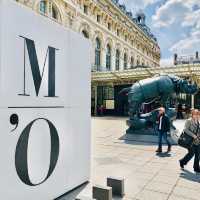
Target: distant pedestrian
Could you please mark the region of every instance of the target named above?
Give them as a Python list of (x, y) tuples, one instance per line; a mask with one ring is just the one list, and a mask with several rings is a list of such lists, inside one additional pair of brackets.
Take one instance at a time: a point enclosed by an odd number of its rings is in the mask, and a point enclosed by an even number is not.
[(101, 116), (105, 115), (104, 114), (104, 106), (102, 104), (99, 108), (100, 117)]
[(177, 117), (175, 118), (179, 119), (183, 119), (184, 118), (183, 115), (183, 107), (181, 103), (179, 103), (177, 109)]
[(188, 119), (190, 115), (190, 109), (191, 111), (190, 107), (190, 105), (189, 107), (187, 103), (185, 106), (185, 109), (186, 119)]
[(179, 159), (180, 166), (183, 170), (184, 168), (184, 167), (195, 155), (193, 167), (195, 172), (200, 173), (200, 168), (199, 164), (200, 156), (200, 124), (199, 122), (200, 118), (200, 114), (198, 110), (197, 109), (193, 109), (192, 111), (192, 115), (190, 119), (186, 120), (184, 131), (185, 133), (193, 138), (193, 142), (191, 146), (188, 148), (188, 152), (180, 161)]
[(169, 117), (165, 114), (165, 109), (166, 108), (162, 107), (159, 109), (158, 124), (158, 149), (156, 151), (157, 153), (161, 153), (162, 151), (162, 139), (163, 137), (166, 142), (168, 146), (167, 152), (170, 152), (171, 150), (171, 145), (167, 137), (167, 134), (170, 130), (170, 121)]

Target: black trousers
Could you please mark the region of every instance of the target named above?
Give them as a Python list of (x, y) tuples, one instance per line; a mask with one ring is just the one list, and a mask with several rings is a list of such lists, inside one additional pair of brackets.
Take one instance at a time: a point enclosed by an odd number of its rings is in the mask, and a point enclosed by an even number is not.
[(188, 148), (188, 153), (179, 161), (184, 165), (186, 165), (193, 157), (194, 156), (195, 156), (194, 161), (193, 167), (195, 171), (196, 170), (200, 169), (199, 163), (200, 159), (200, 145), (196, 146), (198, 145), (193, 145), (189, 150)]

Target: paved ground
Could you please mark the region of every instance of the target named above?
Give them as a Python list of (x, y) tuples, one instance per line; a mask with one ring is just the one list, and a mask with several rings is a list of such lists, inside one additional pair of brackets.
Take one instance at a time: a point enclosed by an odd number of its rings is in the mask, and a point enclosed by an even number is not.
[[(192, 162), (189, 163), (185, 171), (181, 171), (178, 164), (178, 160), (184, 155), (186, 151), (178, 146), (174, 146), (171, 154), (164, 153), (158, 156), (154, 153), (157, 147), (154, 143), (118, 140), (125, 132), (126, 128), (125, 118), (92, 118), (92, 162), (91, 183), (60, 199), (61, 200), (73, 200), (77, 196), (92, 197), (92, 185), (106, 185), (106, 177), (110, 176), (123, 177), (125, 178), (125, 192), (126, 194), (122, 200), (200, 200), (200, 175), (193, 174), (192, 166)], [(184, 122), (178, 122), (180, 128)], [(122, 198), (113, 198), (119, 200)]]

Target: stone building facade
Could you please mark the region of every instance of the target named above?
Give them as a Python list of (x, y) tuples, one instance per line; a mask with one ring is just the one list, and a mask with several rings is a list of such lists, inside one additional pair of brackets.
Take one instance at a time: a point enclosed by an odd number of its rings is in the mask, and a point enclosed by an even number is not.
[[(16, 0), (16, 1), (29, 7), (39, 14), (49, 18), (60, 24), (81, 34), (92, 42), (92, 47), (91, 58), (92, 62), (91, 71), (94, 73), (107, 72), (109, 73), (133, 69), (138, 66), (142, 66), (159, 67), (160, 63), (160, 49), (155, 37), (151, 32), (149, 27), (145, 23), (145, 15), (141, 12), (136, 13), (135, 16), (127, 10), (125, 5), (119, 4), (118, 0)], [(109, 108), (106, 110), (113, 110), (115, 106), (115, 89), (111, 82), (109, 85), (100, 85), (102, 86), (94, 85), (92, 87), (92, 104), (93, 110), (96, 114), (96, 107), (102, 105)], [(120, 89), (123, 88), (123, 82), (120, 82)]]

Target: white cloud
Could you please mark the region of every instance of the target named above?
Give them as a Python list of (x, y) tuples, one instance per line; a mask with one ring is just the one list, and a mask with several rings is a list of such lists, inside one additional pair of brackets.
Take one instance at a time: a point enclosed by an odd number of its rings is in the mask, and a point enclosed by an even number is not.
[[(200, 49), (200, 9), (199, 4), (200, 6), (200, 0), (168, 0), (161, 6), (157, 9), (155, 14), (152, 18), (154, 26), (158, 28), (167, 28), (172, 31), (174, 26), (178, 26), (180, 27), (180, 31), (187, 27), (188, 35), (183, 36), (182, 34), (176, 43), (169, 49), (171, 52), (181, 54), (194, 54), (194, 52)], [(178, 36), (174, 35), (174, 38), (178, 38)]]
[(166, 59), (161, 59), (160, 64), (161, 67), (166, 67), (173, 66), (173, 59), (171, 58), (164, 58)]
[[(180, 24), (183, 26), (192, 26), (198, 24), (199, 28), (200, 26), (200, 7), (199, 9), (200, 0), (168, 0), (161, 6), (157, 9), (155, 14), (152, 18), (155, 27), (166, 27), (171, 25), (175, 23)], [(195, 6), (198, 9), (194, 10)]]
[(183, 22), (182, 21), (182, 26), (197, 26), (195, 27), (200, 28), (200, 9), (199, 9), (195, 11), (193, 11), (192, 15), (191, 13), (185, 16), (185, 18)]
[[(158, 6), (155, 13), (152, 17), (152, 23), (155, 28), (154, 31), (158, 30), (161, 32), (165, 31), (171, 35), (164, 40), (169, 40), (169, 44), (173, 42), (172, 46), (168, 50), (171, 52), (181, 54), (194, 54), (194, 52), (200, 50), (200, 0), (120, 0), (120, 3), (124, 3), (128, 10), (136, 11), (139, 9), (143, 9), (150, 5), (154, 4)], [(161, 62), (161, 66), (165, 66), (173, 64), (173, 59), (162, 59)], [(175, 27), (177, 31), (177, 26), (179, 29), (178, 33), (173, 32)], [(162, 44), (167, 42), (161, 41)], [(160, 6), (157, 4), (161, 4)]]
[(188, 13), (189, 10), (188, 5), (185, 5), (182, 0), (167, 0), (162, 6), (158, 8), (155, 14), (152, 18), (155, 27), (167, 27), (175, 23), (177, 23), (182, 22), (185, 17), (186, 13)]
[(200, 30), (196, 30), (195, 32), (194, 30), (190, 33), (189, 37), (185, 37), (187, 38), (182, 39), (173, 45), (170, 49), (170, 51), (174, 52), (175, 54), (175, 52), (179, 54), (194, 54), (194, 52), (200, 49)]

